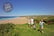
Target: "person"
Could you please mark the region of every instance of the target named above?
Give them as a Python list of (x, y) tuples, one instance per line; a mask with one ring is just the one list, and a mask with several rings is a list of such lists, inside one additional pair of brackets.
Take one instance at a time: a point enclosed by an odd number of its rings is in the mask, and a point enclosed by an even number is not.
[(43, 32), (43, 27), (44, 23), (42, 19), (39, 23), (40, 27), (40, 32)]
[(36, 26), (37, 25), (33, 24), (33, 29), (36, 30)]
[(36, 30), (36, 21), (34, 19), (33, 29)]
[(29, 17), (28, 22), (28, 26), (29, 28), (31, 24), (30, 19)]
[(34, 19), (32, 17), (30, 20), (31, 28), (32, 28), (34, 23)]

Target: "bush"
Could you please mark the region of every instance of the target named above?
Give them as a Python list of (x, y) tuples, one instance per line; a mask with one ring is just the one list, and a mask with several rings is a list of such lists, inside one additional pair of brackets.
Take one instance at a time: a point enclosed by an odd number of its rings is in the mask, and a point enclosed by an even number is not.
[(54, 19), (49, 19), (45, 20), (46, 22), (46, 23), (50, 24), (54, 24)]
[(6, 23), (8, 24), (0, 24), (0, 32), (2, 35), (3, 36), (4, 36), (6, 32), (8, 35), (8, 32), (12, 32), (14, 29), (15, 25), (11, 23)]

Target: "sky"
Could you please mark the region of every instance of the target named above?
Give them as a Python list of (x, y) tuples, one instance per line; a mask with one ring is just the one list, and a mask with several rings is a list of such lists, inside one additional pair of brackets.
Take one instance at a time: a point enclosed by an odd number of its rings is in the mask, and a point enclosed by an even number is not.
[[(21, 16), (34, 15), (54, 15), (54, 0), (0, 0), (0, 16)], [(5, 2), (6, 4), (6, 2), (10, 2), (11, 3), (13, 7), (12, 11), (8, 12), (8, 13), (3, 10), (3, 6)]]

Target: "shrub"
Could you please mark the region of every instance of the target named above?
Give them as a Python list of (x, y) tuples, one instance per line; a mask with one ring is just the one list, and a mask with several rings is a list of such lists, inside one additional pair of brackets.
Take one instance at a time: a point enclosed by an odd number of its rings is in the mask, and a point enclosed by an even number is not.
[(0, 24), (0, 32), (2, 35), (3, 36), (4, 36), (6, 32), (8, 35), (8, 32), (12, 32), (14, 29), (15, 25), (11, 23), (6, 23), (8, 24)]
[(50, 24), (54, 24), (54, 19), (49, 19), (45, 20), (46, 22), (46, 23)]

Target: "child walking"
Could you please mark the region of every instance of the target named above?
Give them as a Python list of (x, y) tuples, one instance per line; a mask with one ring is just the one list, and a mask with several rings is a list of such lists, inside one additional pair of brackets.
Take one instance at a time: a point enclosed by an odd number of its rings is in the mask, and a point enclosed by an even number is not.
[(39, 23), (40, 27), (40, 32), (44, 33), (43, 32), (44, 27), (43, 29), (43, 27), (44, 23), (42, 19)]
[(36, 26), (37, 25), (33, 24), (33, 29), (36, 30)]

